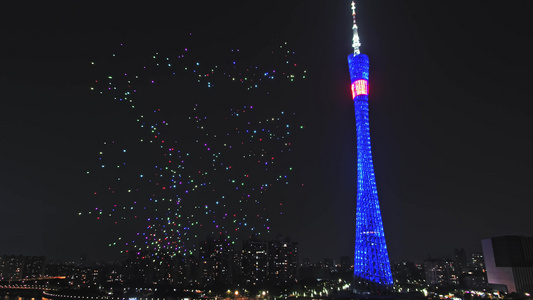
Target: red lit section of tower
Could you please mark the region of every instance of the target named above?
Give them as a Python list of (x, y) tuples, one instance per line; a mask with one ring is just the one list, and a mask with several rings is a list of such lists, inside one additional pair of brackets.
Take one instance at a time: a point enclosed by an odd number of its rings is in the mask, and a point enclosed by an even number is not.
[(352, 94), (352, 99), (356, 99), (354, 98), (361, 95), (368, 95), (368, 80), (364, 79), (360, 79), (355, 81), (354, 81), (351, 86)]

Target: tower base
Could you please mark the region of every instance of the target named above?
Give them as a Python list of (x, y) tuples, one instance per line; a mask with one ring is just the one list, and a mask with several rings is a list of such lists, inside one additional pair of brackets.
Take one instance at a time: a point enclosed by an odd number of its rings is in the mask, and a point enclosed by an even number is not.
[(393, 285), (382, 284), (360, 277), (354, 275), (353, 282), (353, 292), (357, 294), (378, 295), (390, 295), (393, 291)]

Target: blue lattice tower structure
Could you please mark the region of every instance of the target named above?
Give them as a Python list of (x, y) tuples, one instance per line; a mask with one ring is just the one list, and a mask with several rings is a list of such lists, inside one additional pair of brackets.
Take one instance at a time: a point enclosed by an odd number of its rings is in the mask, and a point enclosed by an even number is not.
[(369, 58), (359, 51), (360, 44), (355, 19), (355, 3), (352, 1), (353, 27), (354, 35), (353, 42), (354, 53), (348, 56), (348, 61), (351, 80), (351, 88), (355, 111), (357, 139), (357, 199), (356, 222), (356, 232), (354, 262), (354, 275), (357, 290), (378, 291), (388, 290), (392, 287), (393, 282), (380, 209), (376, 184), (372, 157), (369, 124), (369, 106), (368, 102), (369, 86)]

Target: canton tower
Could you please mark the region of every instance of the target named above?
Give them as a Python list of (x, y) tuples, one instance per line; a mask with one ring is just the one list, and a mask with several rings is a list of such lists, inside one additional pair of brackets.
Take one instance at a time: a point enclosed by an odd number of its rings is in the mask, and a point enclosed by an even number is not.
[(356, 288), (364, 290), (381, 290), (391, 288), (393, 282), (384, 233), (379, 204), (372, 158), (369, 125), (369, 112), (368, 101), (369, 87), (368, 83), (369, 77), (369, 59), (365, 54), (361, 54), (359, 48), (361, 44), (359, 39), (355, 16), (355, 4), (352, 0), (353, 32), (353, 45), (354, 52), (348, 56), (348, 61), (351, 80), (351, 88), (355, 111), (357, 142), (357, 190), (356, 229), (354, 263), (354, 275)]

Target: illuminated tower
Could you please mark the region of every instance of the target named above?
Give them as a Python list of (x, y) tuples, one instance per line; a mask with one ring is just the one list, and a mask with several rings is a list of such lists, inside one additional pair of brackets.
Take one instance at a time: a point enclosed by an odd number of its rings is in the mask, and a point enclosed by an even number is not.
[(369, 125), (369, 117), (368, 98), (369, 88), (368, 84), (369, 76), (369, 60), (367, 56), (359, 52), (360, 43), (358, 33), (358, 28), (355, 21), (355, 3), (352, 1), (353, 29), (353, 43), (354, 53), (348, 56), (349, 69), (351, 78), (351, 88), (355, 109), (357, 140), (357, 197), (355, 250), (354, 259), (354, 273), (356, 288), (363, 289), (380, 290), (390, 288), (393, 283), (380, 210), (376, 185), (372, 158)]

